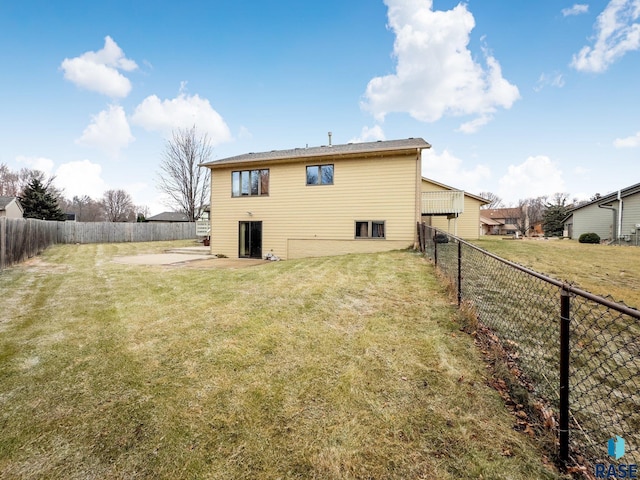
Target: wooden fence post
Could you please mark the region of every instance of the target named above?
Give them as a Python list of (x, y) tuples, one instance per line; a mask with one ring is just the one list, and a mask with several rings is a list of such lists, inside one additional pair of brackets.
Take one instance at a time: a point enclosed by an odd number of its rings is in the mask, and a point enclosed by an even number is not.
[(6, 264), (6, 217), (2, 217), (0, 220), (0, 270), (4, 269)]

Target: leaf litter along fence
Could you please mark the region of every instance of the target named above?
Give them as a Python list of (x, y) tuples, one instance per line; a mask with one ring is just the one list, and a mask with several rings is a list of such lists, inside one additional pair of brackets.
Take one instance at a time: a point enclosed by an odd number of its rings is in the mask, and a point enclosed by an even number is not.
[(551, 408), (558, 416), (558, 458), (564, 466), (572, 461), (579, 465), (612, 462), (608, 455), (608, 440), (619, 436), (625, 439), (626, 451), (622, 462), (629, 464), (640, 463), (640, 311), (598, 296), (498, 257), (456, 237), (423, 224), (418, 224), (421, 251), (430, 258), (455, 288), (459, 305), (469, 305), (477, 317), (479, 324), (489, 329), (521, 371), (531, 395)]

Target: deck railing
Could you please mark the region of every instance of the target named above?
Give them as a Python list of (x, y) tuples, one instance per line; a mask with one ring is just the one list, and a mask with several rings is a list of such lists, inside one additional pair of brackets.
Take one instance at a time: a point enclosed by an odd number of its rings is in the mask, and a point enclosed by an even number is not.
[(421, 202), (422, 210), (422, 215), (442, 215), (459, 214), (464, 212), (464, 191), (437, 191), (435, 192), (422, 192)]

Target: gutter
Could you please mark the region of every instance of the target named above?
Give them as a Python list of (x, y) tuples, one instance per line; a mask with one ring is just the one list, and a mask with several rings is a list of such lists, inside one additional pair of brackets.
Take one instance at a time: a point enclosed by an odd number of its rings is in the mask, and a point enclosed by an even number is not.
[(622, 233), (622, 222), (623, 208), (623, 204), (621, 195), (621, 191), (619, 189), (617, 197), (619, 203), (618, 218), (617, 233), (618, 239), (619, 244)]
[(622, 212), (623, 204), (621, 196), (621, 192), (619, 189), (618, 191), (616, 200), (617, 199), (619, 203), (618, 208), (612, 206), (599, 204), (598, 207), (600, 208), (612, 210), (613, 214), (614, 224), (616, 227), (612, 233), (617, 238), (613, 238), (609, 244), (612, 244), (616, 241), (620, 242), (622, 223)]

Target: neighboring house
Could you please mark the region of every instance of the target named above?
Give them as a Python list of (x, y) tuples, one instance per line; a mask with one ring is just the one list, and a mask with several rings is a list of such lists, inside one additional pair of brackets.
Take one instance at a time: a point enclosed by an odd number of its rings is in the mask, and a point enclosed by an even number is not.
[(23, 208), (18, 198), (9, 196), (0, 196), (0, 217), (13, 218), (23, 218)]
[(162, 212), (162, 213), (149, 217), (144, 220), (147, 222), (163, 222), (167, 223), (184, 222), (188, 222), (189, 220), (186, 214), (179, 212)]
[(498, 234), (499, 228), (503, 225), (500, 221), (486, 217), (484, 214), (487, 210), (482, 210), (480, 213), (480, 235), (489, 235)]
[(639, 183), (604, 196), (573, 209), (569, 210), (568, 215), (564, 220), (564, 235), (573, 239), (578, 239), (584, 233), (597, 233), (602, 240), (609, 240), (617, 243), (639, 245), (640, 240), (640, 183)]
[(500, 208), (498, 209), (483, 209), (480, 213), (480, 217), (481, 231), (483, 235), (512, 235), (521, 229), (518, 227), (526, 220), (522, 218), (522, 211), (518, 208)]
[[(422, 183), (423, 201), (428, 201), (433, 198), (440, 202), (445, 198), (441, 193), (448, 192), (451, 204), (456, 206), (452, 208), (443, 208), (443, 213), (433, 214), (423, 214), (423, 221), (429, 225), (442, 230), (445, 230), (457, 236), (468, 239), (478, 239), (480, 231), (480, 206), (490, 203), (490, 201), (478, 196), (467, 193), (453, 188), (438, 182), (422, 177)], [(422, 210), (429, 210), (429, 208), (425, 208)], [(425, 195), (426, 192), (433, 192)]]
[(244, 154), (203, 164), (211, 170), (211, 220), (211, 253), (234, 257), (263, 257), (270, 253), (284, 259), (364, 252), (374, 252), (411, 247), (417, 244), (417, 224), (421, 219), (421, 151), (431, 146), (420, 137), (403, 140), (381, 141)]

